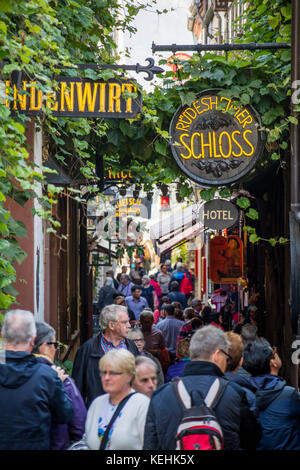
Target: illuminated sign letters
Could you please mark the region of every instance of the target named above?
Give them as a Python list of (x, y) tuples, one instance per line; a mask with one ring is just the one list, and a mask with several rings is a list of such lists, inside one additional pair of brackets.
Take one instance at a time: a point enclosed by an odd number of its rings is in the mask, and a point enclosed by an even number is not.
[(242, 178), (254, 167), (263, 150), (264, 144), (264, 136), (260, 129), (260, 120), (255, 110), (250, 105), (244, 106), (239, 105), (233, 100), (222, 95), (221, 90), (206, 90), (198, 95), (196, 100), (190, 105), (181, 106), (173, 116), (170, 127), (172, 154), (179, 167), (191, 179), (204, 186), (211, 186), (231, 183)]

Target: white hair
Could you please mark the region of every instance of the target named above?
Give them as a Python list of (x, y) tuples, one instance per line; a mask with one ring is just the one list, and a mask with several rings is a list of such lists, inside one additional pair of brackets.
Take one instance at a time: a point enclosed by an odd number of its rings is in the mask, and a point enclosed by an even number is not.
[(15, 346), (19, 346), (21, 345), (28, 346), (32, 338), (36, 337), (36, 327), (33, 314), (29, 311), (17, 309), (9, 311), (5, 315), (4, 322), (2, 330), (2, 334), (5, 341), (9, 344)]
[(100, 316), (100, 326), (103, 332), (107, 329), (109, 322), (117, 322), (118, 320), (118, 314), (122, 312), (124, 312), (128, 313), (128, 312), (127, 308), (121, 305), (112, 304), (107, 306), (102, 309)]

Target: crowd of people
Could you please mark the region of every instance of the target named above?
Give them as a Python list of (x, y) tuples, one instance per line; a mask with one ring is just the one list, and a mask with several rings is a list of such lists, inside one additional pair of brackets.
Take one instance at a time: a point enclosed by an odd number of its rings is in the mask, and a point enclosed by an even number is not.
[[(45, 322), (35, 322), (33, 314), (22, 310), (14, 310), (6, 313), (2, 333), (6, 349), (6, 361), (0, 364), (0, 449), (59, 450), (71, 449), (110, 450), (197, 450), (212, 448), (230, 450), (300, 450), (300, 394), (278, 375), (282, 365), (277, 349), (264, 338), (258, 336), (257, 327), (245, 314), (234, 323), (229, 301), (225, 303), (217, 310), (180, 289), (180, 283), (189, 278), (180, 262), (173, 271), (166, 262), (153, 279), (135, 266), (132, 279), (123, 268), (117, 280), (111, 271), (99, 296), (101, 307), (99, 333), (81, 345), (76, 354), (71, 377), (54, 363), (58, 343), (55, 330)], [(193, 428), (193, 433), (183, 418), (191, 406), (194, 412), (205, 405), (215, 432), (205, 441), (203, 431), (200, 437)], [(152, 280), (157, 283), (161, 290), (153, 288)], [(141, 284), (137, 283), (139, 273)]]

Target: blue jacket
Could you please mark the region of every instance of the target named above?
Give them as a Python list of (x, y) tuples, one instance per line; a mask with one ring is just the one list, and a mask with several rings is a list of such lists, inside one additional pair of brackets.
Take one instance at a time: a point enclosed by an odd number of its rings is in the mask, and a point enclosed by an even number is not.
[(257, 447), (257, 450), (300, 450), (299, 430), (300, 416), (300, 395), (295, 388), (286, 385), (285, 379), (272, 375), (250, 377), (250, 383), (257, 388), (256, 399), (258, 410), (258, 420), (262, 429), (262, 437)]
[(166, 383), (171, 381), (173, 378), (178, 377), (182, 377), (184, 370), (185, 367), (187, 363), (190, 359), (188, 357), (187, 359), (183, 359), (179, 361), (176, 362), (168, 368), (166, 375), (165, 381)]
[(185, 294), (184, 294), (179, 291), (172, 291), (167, 294), (167, 296), (171, 301), (172, 302), (180, 302), (183, 309), (185, 309), (187, 306), (187, 302)]
[[(173, 391), (171, 383), (167, 383), (154, 392), (151, 399), (146, 420), (144, 439), (144, 450), (175, 450), (175, 437), (178, 425), (181, 418), (182, 410)], [(240, 422), (241, 418), (240, 414), (244, 393), (233, 384), (229, 382), (220, 400), (215, 409), (216, 416), (222, 428), (224, 436), (224, 449), (229, 450), (240, 450)], [(189, 393), (193, 390), (199, 390), (205, 396), (216, 377), (227, 382), (221, 370), (214, 363), (203, 361), (191, 361), (186, 364), (184, 374), (182, 379)]]
[(232, 381), (239, 386), (244, 390), (246, 394), (246, 398), (249, 405), (250, 410), (255, 413), (256, 413), (256, 387), (244, 376), (237, 373), (227, 372), (226, 371), (225, 376), (229, 381)]
[(50, 367), (40, 363), (35, 356), (23, 351), (6, 351), (6, 363), (0, 365), (0, 450), (50, 450), (50, 438), (51, 422), (67, 423), (72, 419), (73, 411), (73, 406), (64, 389), (63, 385), (56, 372)]

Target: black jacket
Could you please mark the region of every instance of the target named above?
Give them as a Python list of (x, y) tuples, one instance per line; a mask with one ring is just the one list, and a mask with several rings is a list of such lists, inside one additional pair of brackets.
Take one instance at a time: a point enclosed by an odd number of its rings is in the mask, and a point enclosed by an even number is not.
[(113, 287), (106, 285), (105, 285), (100, 289), (99, 294), (98, 301), (98, 305), (99, 313), (106, 306), (114, 303), (114, 295), (118, 293), (118, 291)]
[(50, 431), (53, 423), (65, 424), (71, 421), (73, 414), (73, 405), (65, 390), (62, 382), (55, 371), (47, 365), (40, 363), (35, 356), (24, 351), (6, 351), (6, 364), (0, 364), (0, 450), (50, 450)]
[[(182, 411), (170, 383), (168, 383), (158, 389), (152, 396), (146, 420), (144, 440), (144, 450), (175, 450), (175, 436), (177, 428), (181, 418)], [(224, 437), (224, 449), (229, 450), (236, 450), (240, 449), (240, 438), (239, 434), (240, 430), (241, 410), (244, 397), (244, 392), (229, 381), (222, 396), (215, 409), (216, 416), (222, 428)], [(215, 364), (204, 361), (192, 361), (187, 363), (184, 370), (183, 381), (189, 393), (193, 390), (199, 390), (204, 397), (217, 376), (222, 381), (226, 381), (222, 372)]]
[[(105, 393), (103, 389), (99, 371), (99, 362), (101, 358), (105, 353), (100, 344), (102, 333), (101, 331), (97, 336), (86, 341), (79, 349), (76, 354), (72, 372), (72, 376), (75, 381), (77, 386), (79, 389), (87, 407), (88, 407), (95, 398)], [(125, 341), (127, 347), (130, 352), (136, 356), (139, 354), (136, 346), (134, 342), (126, 338)]]

